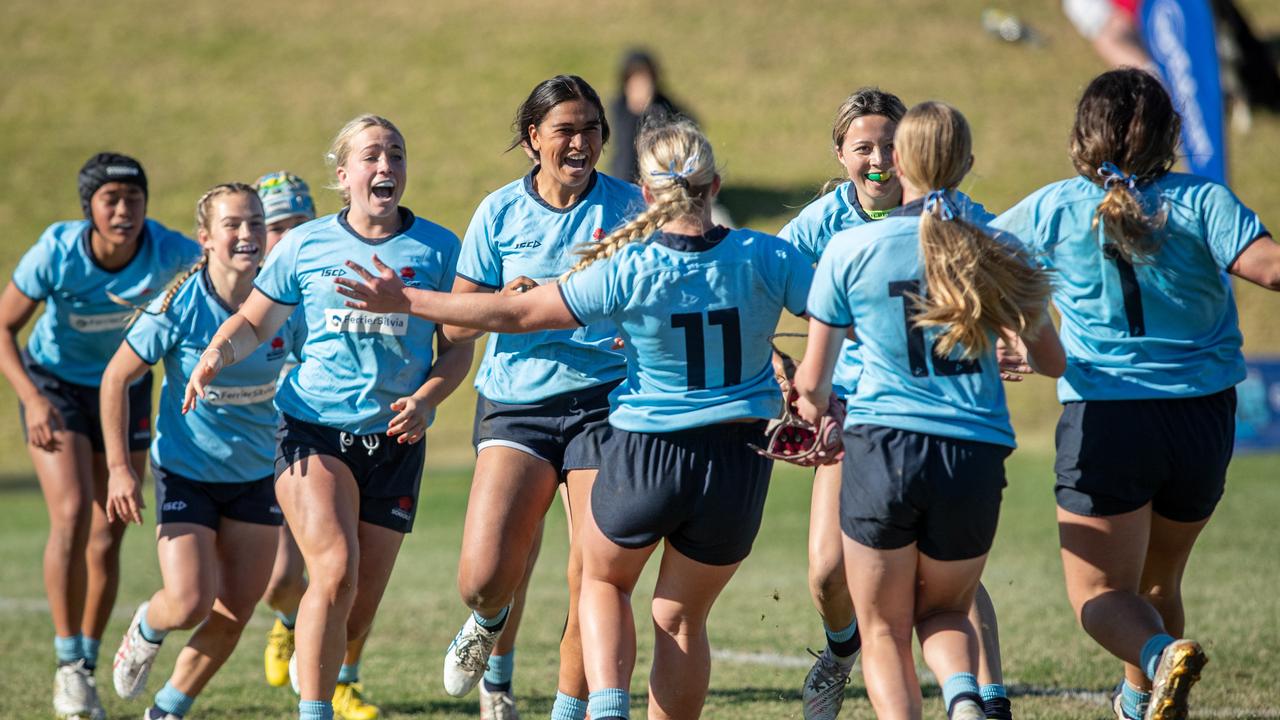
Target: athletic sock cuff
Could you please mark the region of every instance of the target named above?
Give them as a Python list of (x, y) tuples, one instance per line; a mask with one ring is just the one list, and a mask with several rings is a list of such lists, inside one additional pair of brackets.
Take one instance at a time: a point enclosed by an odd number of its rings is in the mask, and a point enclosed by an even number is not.
[(331, 702), (327, 701), (304, 700), (299, 702), (299, 720), (334, 720), (333, 709)]
[(1175, 640), (1172, 636), (1165, 634), (1157, 634), (1148, 639), (1141, 650), (1141, 665), (1148, 679), (1154, 679), (1161, 655), (1165, 648)]
[(588, 703), (582, 699), (557, 691), (550, 720), (585, 720)]
[(592, 719), (604, 720), (608, 718), (618, 718), (629, 719), (629, 694), (624, 690), (616, 688), (609, 688), (590, 693), (588, 700), (588, 711)]
[(342, 683), (354, 683), (359, 681), (359, 674), (360, 662), (350, 664), (342, 664), (337, 678), (337, 682)]
[(167, 682), (155, 696), (153, 704), (156, 708), (170, 714), (184, 716), (189, 712), (194, 702), (194, 698), (190, 697), (178, 690)]

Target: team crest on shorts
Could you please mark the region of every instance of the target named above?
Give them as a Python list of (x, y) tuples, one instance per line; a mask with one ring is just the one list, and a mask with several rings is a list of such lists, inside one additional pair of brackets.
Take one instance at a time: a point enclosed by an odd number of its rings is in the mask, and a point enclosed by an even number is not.
[(277, 335), (271, 342), (266, 356), (268, 361), (274, 361), (279, 359), (285, 355), (285, 344), (284, 339)]

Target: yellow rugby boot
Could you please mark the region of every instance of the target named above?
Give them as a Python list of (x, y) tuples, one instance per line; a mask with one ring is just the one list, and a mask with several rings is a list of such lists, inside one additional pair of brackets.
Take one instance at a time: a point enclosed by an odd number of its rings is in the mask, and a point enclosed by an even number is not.
[(334, 720), (375, 720), (380, 717), (380, 712), (378, 707), (364, 701), (362, 695), (363, 688), (360, 682), (346, 683), (339, 682), (336, 687), (332, 702), (334, 713)]
[(289, 681), (289, 662), (294, 652), (294, 631), (286, 627), (278, 617), (268, 635), (266, 648), (264, 654), (264, 669), (268, 684), (273, 687), (281, 687)]

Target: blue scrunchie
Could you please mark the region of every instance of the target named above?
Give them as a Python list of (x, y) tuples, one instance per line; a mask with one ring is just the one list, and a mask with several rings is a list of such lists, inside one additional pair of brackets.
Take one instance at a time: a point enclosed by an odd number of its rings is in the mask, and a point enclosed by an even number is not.
[(925, 198), (924, 206), (924, 210), (931, 213), (938, 209), (938, 217), (943, 221), (952, 221), (955, 217), (955, 213), (947, 197), (945, 190), (935, 190), (928, 193)]
[(654, 178), (661, 179), (668, 179), (678, 184), (688, 187), (688, 177), (692, 175), (697, 169), (697, 163), (700, 154), (696, 149), (684, 162), (682, 167), (678, 169), (675, 160), (670, 161), (668, 171), (650, 171), (649, 175)]
[(1099, 176), (1103, 178), (1103, 186), (1106, 191), (1117, 184), (1121, 184), (1127, 187), (1131, 192), (1136, 191), (1137, 183), (1137, 179), (1136, 175), (1130, 174), (1126, 175), (1117, 165), (1109, 161), (1102, 163), (1098, 170)]

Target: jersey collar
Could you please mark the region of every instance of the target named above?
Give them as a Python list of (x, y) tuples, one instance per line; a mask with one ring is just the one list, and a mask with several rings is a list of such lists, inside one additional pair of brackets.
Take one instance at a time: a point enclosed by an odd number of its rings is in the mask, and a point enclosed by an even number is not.
[(149, 239), (150, 229), (145, 219), (144, 226), (136, 244), (134, 253), (126, 263), (117, 269), (109, 269), (103, 266), (93, 254), (91, 243), (91, 235), (93, 228), (92, 222), (87, 222), (80, 239), (82, 250), (96, 269), (109, 274), (117, 274), (128, 268), (141, 254), (145, 243)]
[(415, 217), (411, 210), (402, 206), (397, 208), (401, 222), (399, 230), (395, 234), (382, 238), (368, 238), (355, 231), (346, 220), (350, 207), (342, 209), (337, 216), (337, 221), (341, 227), (354, 237), (369, 245), (379, 245), (408, 231), (415, 221)]
[(729, 233), (729, 229), (722, 226), (716, 226), (703, 235), (688, 235), (660, 232), (655, 235), (653, 242), (681, 252), (702, 252), (716, 247)]
[(598, 180), (598, 172), (593, 169), (586, 187), (575, 202), (566, 208), (558, 208), (551, 205), (538, 193), (533, 183), (533, 178), (541, 169), (541, 165), (537, 165), (523, 178), (523, 186), (526, 192), (533, 200), (546, 209), (557, 214), (566, 214), (577, 208), (594, 190)]

